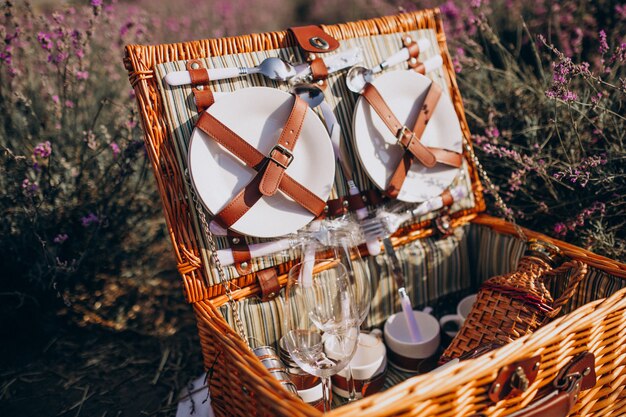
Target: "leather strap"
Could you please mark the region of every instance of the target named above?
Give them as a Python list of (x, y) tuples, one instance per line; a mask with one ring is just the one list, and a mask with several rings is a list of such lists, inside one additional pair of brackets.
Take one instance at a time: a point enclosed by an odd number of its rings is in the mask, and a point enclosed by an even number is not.
[(434, 167), (438, 163), (455, 167), (460, 167), (462, 163), (462, 155), (445, 149), (424, 146), (421, 142), (421, 138), (442, 94), (442, 89), (436, 83), (432, 82), (412, 130), (410, 130), (399, 122), (380, 94), (373, 85), (367, 84), (362, 94), (385, 123), (391, 132), (395, 132), (399, 143), (406, 151), (391, 177), (386, 190), (386, 194), (393, 198), (397, 197), (415, 158), (428, 168)]
[(378, 91), (371, 83), (367, 83), (361, 94), (375, 111), (391, 132), (395, 134), (404, 147), (410, 152), (424, 165), (429, 168), (435, 166), (436, 160), (433, 154), (420, 142), (419, 138), (416, 138), (412, 131), (405, 127), (396, 117), (386, 103)]
[(208, 71), (204, 68), (200, 68), (196, 69), (189, 69), (188, 71), (191, 79), (191, 83), (194, 85), (208, 84), (210, 81)]
[(189, 73), (193, 87), (192, 92), (194, 96), (197, 109), (199, 113), (201, 113), (213, 104), (215, 100), (212, 91), (208, 88), (204, 88), (204, 85), (209, 83), (210, 81), (209, 75), (202, 61), (198, 59), (194, 59), (186, 62), (186, 68)]
[(235, 267), (237, 271), (241, 276), (246, 275), (252, 272), (252, 264), (249, 262), (252, 258), (246, 241), (243, 235), (230, 231), (227, 232), (229, 242), (232, 252)]
[[(354, 379), (355, 391), (360, 392), (363, 397), (375, 394), (383, 389), (387, 372), (386, 366), (382, 372), (370, 379), (364, 380)], [(350, 390), (347, 379), (341, 375), (335, 374), (332, 378), (333, 385), (342, 390), (349, 392)]]
[(426, 73), (425, 72), (425, 68), (423, 64), (418, 59), (420, 53), (419, 44), (410, 37), (408, 36), (403, 38), (403, 42), (404, 46), (408, 49), (409, 53), (409, 58), (407, 62), (409, 67), (410, 68), (422, 74)]
[(278, 280), (278, 276), (275, 268), (269, 268), (257, 272), (256, 275), (261, 291), (260, 295), (261, 301), (268, 301), (276, 297), (280, 290), (280, 285)]
[(205, 112), (201, 115), (196, 124), (197, 127), (242, 161), (246, 165), (259, 172), (247, 186), (238, 193), (236, 197), (214, 217), (221, 225), (228, 228), (240, 218), (264, 195), (260, 188), (264, 180), (264, 190), (266, 196), (275, 193), (274, 187), (281, 190), (307, 210), (316, 216), (324, 210), (326, 203), (284, 172), (290, 161), (290, 154), (299, 134), (306, 109), (306, 104), (301, 99), (297, 98), (285, 128), (281, 134), (278, 144), (273, 148), (267, 158), (260, 152), (210, 114)]
[(204, 88), (201, 90), (197, 88), (193, 88), (192, 90), (195, 100), (196, 105), (198, 112), (202, 112), (212, 105), (215, 101), (213, 93), (209, 88)]
[(452, 205), (454, 201), (454, 199), (449, 189), (447, 189), (441, 194), (442, 202), (444, 207), (447, 207)]
[(291, 112), (278, 140), (277, 144), (273, 147), (268, 156), (268, 161), (259, 188), (260, 192), (266, 196), (272, 196), (278, 191), (279, 185), (286, 170), (293, 159), (292, 152), (296, 144), (300, 134), (308, 106), (306, 102), (297, 96), (294, 96), (295, 101)]
[(311, 74), (313, 81), (322, 80), (326, 79), (328, 75), (328, 69), (325, 64), (321, 58), (315, 58), (309, 62), (310, 66)]
[(339, 42), (333, 37), (325, 32), (319, 27), (319, 26), (309, 25), (311, 26), (291, 27), (288, 30), (295, 38), (297, 44), (303, 51), (311, 53), (324, 53), (336, 50), (339, 46)]

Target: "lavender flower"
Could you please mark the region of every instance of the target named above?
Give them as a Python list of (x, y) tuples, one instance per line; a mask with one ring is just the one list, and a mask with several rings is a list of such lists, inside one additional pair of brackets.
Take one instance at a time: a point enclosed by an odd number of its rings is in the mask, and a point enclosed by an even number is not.
[(605, 54), (609, 50), (609, 46), (607, 42), (607, 36), (605, 31), (601, 29), (598, 35), (600, 45), (599, 46), (599, 51), (601, 54)]
[(92, 212), (91, 211), (88, 215), (81, 218), (81, 223), (84, 228), (88, 227), (92, 224), (101, 222), (98, 216)]
[(43, 32), (39, 32), (37, 35), (37, 39), (44, 50), (49, 52), (52, 51), (53, 45), (54, 45), (51, 38), (51, 34)]
[(53, 242), (60, 245), (61, 244), (63, 244), (69, 237), (67, 234), (63, 233), (61, 233), (54, 237)]
[(76, 78), (79, 80), (87, 80), (89, 76), (89, 72), (87, 71), (76, 71)]
[(117, 157), (120, 153), (121, 151), (118, 144), (114, 142), (113, 141), (110, 145), (111, 148), (113, 153), (114, 157)]
[(33, 151), (33, 155), (36, 157), (42, 158), (44, 159), (48, 158), (51, 154), (51, 145), (50, 141), (48, 141), (37, 144)]
[(26, 196), (32, 196), (36, 193), (39, 188), (39, 186), (37, 182), (32, 182), (27, 178), (25, 178), (22, 182), (21, 186)]

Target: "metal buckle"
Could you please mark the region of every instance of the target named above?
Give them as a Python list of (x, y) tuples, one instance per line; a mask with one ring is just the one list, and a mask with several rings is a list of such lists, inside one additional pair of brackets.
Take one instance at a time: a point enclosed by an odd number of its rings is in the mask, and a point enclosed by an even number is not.
[[(412, 143), (416, 136), (414, 132), (407, 127), (407, 126), (403, 125), (396, 135), (397, 143), (406, 149), (410, 147)], [(405, 146), (402, 141), (402, 139), (406, 134), (410, 134), (410, 138), (408, 144)]]
[[(293, 161), (294, 157), (290, 150), (280, 144), (277, 144), (270, 150), (268, 158), (271, 160), (275, 163), (283, 168), (283, 169), (287, 169), (291, 163)], [(275, 150), (286, 156), (289, 160), (285, 164), (275, 159), (272, 155)]]

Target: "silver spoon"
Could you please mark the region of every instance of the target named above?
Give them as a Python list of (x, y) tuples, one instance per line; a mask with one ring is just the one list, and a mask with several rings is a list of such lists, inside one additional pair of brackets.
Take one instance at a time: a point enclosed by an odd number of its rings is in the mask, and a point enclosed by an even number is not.
[[(366, 84), (373, 81), (373, 75), (381, 72), (387, 68), (401, 63), (410, 59), (409, 49), (404, 47), (374, 67), (370, 69), (360, 66), (353, 66), (348, 72), (346, 76), (346, 83), (349, 90), (356, 93), (360, 93), (362, 91)], [(418, 39), (419, 50), (422, 51), (430, 47), (430, 41), (426, 39)]]
[[(263, 60), (260, 65), (253, 67), (240, 67), (212, 68), (206, 69), (210, 80), (217, 80), (233, 78), (245, 75), (255, 74), (259, 73), (270, 79), (278, 81), (286, 81), (294, 77), (297, 73), (296, 68), (288, 62), (276, 57), (270, 57)], [(167, 74), (164, 78), (165, 82), (172, 86), (177, 86), (191, 84), (191, 78), (188, 71), (176, 71)]]

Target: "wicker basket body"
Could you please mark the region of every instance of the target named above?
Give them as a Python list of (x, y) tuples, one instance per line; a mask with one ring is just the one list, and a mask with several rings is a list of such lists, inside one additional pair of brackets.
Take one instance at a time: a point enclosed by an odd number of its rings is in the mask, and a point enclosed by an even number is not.
[[(581, 415), (623, 415), (626, 411), (626, 392), (623, 388), (626, 378), (626, 292), (626, 266), (576, 247), (527, 230), (527, 236), (545, 239), (560, 247), (563, 254), (573, 260), (582, 262), (592, 268), (602, 285), (580, 285), (574, 294), (569, 294), (568, 314), (497, 350), (481, 357), (452, 366), (436, 374), (417, 376), (376, 395), (335, 410), (329, 415), (380, 416), (420, 415), (456, 416), (476, 414), (503, 415), (525, 406), (533, 400), (539, 390), (551, 383), (559, 369), (578, 353), (589, 350), (595, 354), (598, 382), (594, 388), (583, 393), (574, 410)], [(282, 389), (232, 328), (221, 307), (227, 302), (223, 287), (211, 281), (213, 271), (206, 255), (206, 247), (193, 205), (189, 205), (189, 187), (182, 168), (180, 151), (175, 146), (167, 116), (171, 110), (161, 96), (154, 66), (170, 62), (293, 47), (293, 40), (285, 31), (157, 46), (132, 45), (127, 47), (125, 61), (138, 101), (148, 154), (152, 163), (187, 300), (192, 304), (197, 319), (205, 366), (210, 372), (209, 382), (212, 406), (218, 416), (319, 416), (320, 412)], [(428, 10), (365, 21), (321, 27), (338, 40), (402, 33), (422, 29), (433, 30), (444, 61), (444, 76), (465, 137), (470, 137), (438, 10)], [(490, 256), (495, 257), (502, 244), (489, 241), (500, 235), (507, 245), (522, 245), (511, 236), (515, 234), (514, 226), (501, 219), (478, 214), (485, 209), (481, 185), (474, 166), (470, 162), (467, 167), (473, 194), (471, 207), (458, 209), (452, 215), (452, 226), (485, 235), (479, 239), (466, 239), (460, 249), (464, 258), (475, 259), (468, 270), (480, 269)], [(493, 403), (485, 395), (501, 368), (517, 360), (539, 354), (542, 358), (541, 367), (534, 383), (520, 396)], [(409, 248), (437, 243), (437, 236), (429, 220), (401, 228), (391, 240), (397, 248), (407, 248), (406, 262), (411, 262)], [(242, 303), (260, 292), (254, 273), (233, 278), (234, 298)], [(471, 289), (472, 283), (507, 271), (501, 269), (474, 271), (463, 289)], [(437, 259), (435, 267), (457, 268), (456, 260)], [(284, 285), (288, 263), (280, 266), (279, 282)], [(536, 318), (536, 324), (543, 324), (543, 318)]]

